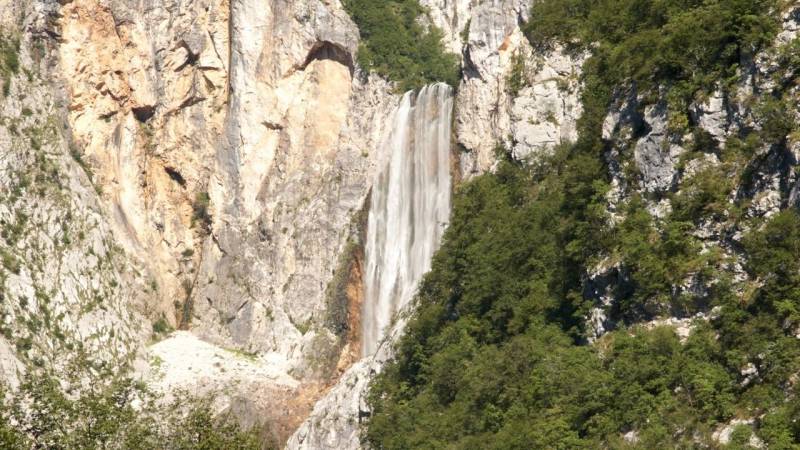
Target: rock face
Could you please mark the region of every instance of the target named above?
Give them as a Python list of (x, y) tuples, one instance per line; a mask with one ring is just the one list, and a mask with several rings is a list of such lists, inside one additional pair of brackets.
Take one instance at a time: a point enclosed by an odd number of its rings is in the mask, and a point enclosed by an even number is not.
[[(354, 64), (359, 32), (337, 1), (178, 0), (154, 4), (131, 1), (74, 0), (63, 5), (56, 29), (60, 37), (59, 53), (68, 96), (69, 124), (80, 153), (91, 169), (116, 236), (127, 251), (140, 257), (158, 292), (146, 314), (187, 330), (222, 349), (228, 348), (272, 356), (267, 363), (299, 381), (289, 387), (295, 395), (313, 398), (351, 346), (337, 331), (349, 325), (332, 316), (328, 286), (334, 278), (348, 241), (359, 238), (358, 216), (367, 196), (378, 156), (378, 140), (396, 99), (388, 82), (364, 74)], [(244, 397), (249, 416), (260, 414), (256, 399)], [(275, 383), (263, 378), (261, 390), (269, 391)], [(231, 395), (227, 407), (235, 407), (237, 396)], [(196, 381), (190, 376), (185, 382), (192, 387)], [(180, 367), (168, 360), (163, 367)]]
[(397, 319), (373, 355), (363, 358), (352, 366), (340, 377), (338, 382), (318, 401), (310, 415), (290, 438), (286, 446), (286, 450), (315, 450), (322, 449), (355, 450), (362, 448), (361, 439), (362, 424), (370, 416), (370, 409), (366, 399), (370, 382), (393, 356), (393, 346), (402, 335), (413, 306), (413, 303), (401, 311)]
[(354, 450), (361, 448), (360, 442), (362, 419), (369, 416), (369, 409), (364, 397), (368, 389), (368, 385), (381, 364), (366, 357), (350, 367), (339, 379), (336, 385), (320, 400), (316, 404), (310, 416), (290, 438), (286, 445), (286, 449), (303, 450), (329, 449)]
[[(382, 158), (381, 140), (398, 99), (388, 82), (366, 73), (355, 64), (360, 34), (338, 0), (0, 0), (0, 44), (11, 49), (19, 39), (19, 70), (0, 69), (0, 281), (0, 376), (13, 386), (24, 372), (36, 366), (57, 367), (79, 351), (119, 367), (135, 361), (143, 377), (157, 376), (152, 385), (168, 394), (176, 386), (207, 392), (229, 387), (218, 406), (236, 411), (248, 425), (273, 419), (277, 438), (286, 438), (313, 407), (313, 413), (289, 440), (289, 448), (359, 448), (359, 423), (369, 412), (363, 396), (368, 382), (386, 361), (405, 320), (402, 316), (376, 355), (349, 366), (358, 354), (358, 324), (362, 301), (360, 241), (364, 232), (363, 211)], [(577, 137), (581, 67), (587, 55), (532, 48), (522, 32), (532, 0), (420, 0), (428, 12), (422, 22), (441, 28), (447, 48), (461, 55), (463, 74), (454, 102), (453, 137), (462, 178), (492, 170), (498, 144), (519, 160), (531, 159)], [(659, 218), (671, 207), (665, 194), (679, 192), (683, 181), (719, 160), (713, 154), (683, 166), (681, 160), (694, 139), (671, 131), (671, 112), (663, 102), (643, 108), (634, 85), (619, 91), (602, 128), (612, 186), (608, 204), (614, 220), (639, 176), (644, 196), (660, 198), (647, 206)], [(721, 145), (744, 129), (758, 129), (747, 96), (776, 89), (791, 75), (781, 72), (777, 55), (764, 51), (747, 64), (736, 92), (716, 93), (690, 106), (688, 118)], [(751, 170), (750, 183), (730, 195), (754, 199), (744, 214), (763, 218), (800, 201), (800, 143), (759, 149), (760, 163)], [(612, 264), (589, 275), (587, 295), (598, 300), (592, 316), (597, 338), (615, 325), (611, 285), (624, 276)], [(786, 13), (776, 45), (787, 45), (798, 37), (800, 14), (795, 7)], [(713, 224), (704, 224), (696, 233), (735, 256), (735, 237), (720, 237)], [(182, 330), (147, 349), (153, 322)], [(214, 366), (187, 364), (187, 354), (232, 370), (224, 376)]]
[[(522, 0), (506, 0), (498, 2), (483, 2), (469, 9), (468, 27), (463, 48), (463, 76), (456, 101), (455, 124), (457, 144), (463, 153), (461, 157), (462, 172), (467, 176), (480, 173), (490, 168), (495, 160), (495, 149), (499, 143), (509, 148), (517, 158), (526, 159), (561, 142), (575, 139), (575, 123), (581, 112), (578, 96), (580, 69), (583, 57), (568, 56), (559, 49), (545, 52), (531, 48), (520, 27), (530, 10), (530, 2)], [(432, 4), (430, 8), (454, 22), (459, 17), (457, 9), (447, 7), (448, 1), (437, 6)]]
[(676, 168), (678, 160), (684, 150), (679, 144), (674, 142), (668, 129), (666, 104), (660, 104), (652, 106), (646, 106), (644, 113), (644, 125), (649, 131), (636, 142), (634, 150), (634, 160), (641, 173), (643, 189), (647, 192), (664, 192), (673, 187), (676, 181), (677, 172)]
[[(188, 331), (219, 352), (233, 350), (259, 354), (262, 365), (282, 374), (238, 389), (281, 393), (274, 401), (296, 407), (282, 437), (292, 430), (329, 378), (346, 369), (353, 346), (346, 332), (353, 314), (336, 315), (328, 287), (344, 262), (349, 242), (360, 238), (359, 216), (370, 189), (386, 118), (398, 100), (388, 82), (361, 72), (354, 64), (359, 32), (337, 1), (177, 0), (158, 2), (132, 0), (14, 1), (1, 0), (2, 29), (22, 38), (21, 65), (2, 104), (3, 197), (0, 206), (3, 223), (3, 297), (13, 301), (3, 303), (0, 367), (7, 379), (60, 346), (82, 346), (103, 358), (132, 362), (138, 353), (144, 377), (150, 357), (140, 351), (151, 335), (151, 322)], [(165, 359), (162, 368), (186, 374), (175, 386), (215, 390), (205, 375), (181, 371), (181, 354), (152, 348), (152, 355)], [(269, 402), (240, 392), (228, 394), (222, 407), (237, 409), (253, 424)], [(168, 347), (186, 337), (180, 333), (163, 342)]]
[(130, 251), (145, 256), (158, 283), (161, 302), (155, 309), (175, 326), (192, 329), (215, 342), (252, 351), (274, 351), (286, 355), (297, 370), (304, 370), (320, 341), (331, 340), (321, 327), (325, 318), (325, 290), (349, 234), (348, 225), (367, 195), (375, 145), (392, 99), (386, 83), (357, 74), (352, 58), (358, 41), (357, 29), (339, 6), (320, 2), (176, 1), (146, 8), (138, 2), (79, 0), (64, 5), (60, 26), (63, 42), (60, 49), (70, 96), (70, 123), (76, 139), (94, 170), (108, 209), (114, 212), (116, 231)]
[(19, 64), (17, 69), (2, 66), (3, 96), (0, 100), (0, 285), (0, 378), (14, 388), (23, 373), (43, 367), (64, 371), (80, 355), (85, 355), (90, 364), (124, 366), (131, 363), (140, 351), (150, 332), (142, 313), (151, 296), (141, 265), (118, 245), (96, 190), (90, 179), (91, 169), (72, 145), (69, 127), (65, 127), (64, 93), (49, 81), (60, 74), (55, 64), (58, 43), (46, 32), (59, 6), (47, 3), (1, 2), (0, 10), (0, 44), (4, 52), (13, 53)]

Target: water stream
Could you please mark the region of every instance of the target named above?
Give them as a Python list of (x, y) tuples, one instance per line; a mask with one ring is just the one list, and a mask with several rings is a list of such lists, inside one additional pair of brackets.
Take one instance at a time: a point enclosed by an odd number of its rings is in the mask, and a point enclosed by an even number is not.
[(393, 315), (413, 298), (419, 281), (430, 268), (431, 259), (439, 244), (450, 215), (450, 143), (453, 100), (451, 88), (447, 84), (438, 83), (424, 87), (418, 94), (407, 92), (392, 116), (392, 123), (385, 141), (390, 157), (373, 187), (368, 219), (367, 238), (365, 248), (365, 294), (362, 315), (362, 356), (372, 355), (391, 325)]

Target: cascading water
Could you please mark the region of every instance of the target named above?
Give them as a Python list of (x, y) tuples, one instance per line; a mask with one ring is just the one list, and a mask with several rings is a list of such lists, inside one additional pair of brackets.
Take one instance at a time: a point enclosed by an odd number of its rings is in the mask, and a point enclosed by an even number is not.
[(452, 89), (446, 84), (438, 83), (424, 87), (417, 96), (412, 92), (406, 93), (394, 113), (389, 134), (385, 142), (390, 152), (389, 160), (373, 187), (369, 212), (365, 255), (366, 263), (364, 308), (362, 314), (362, 356), (372, 356), (391, 324), (392, 316), (412, 299), (421, 278), (430, 268), (431, 259), (439, 244), (450, 213), (450, 144), (452, 105)]

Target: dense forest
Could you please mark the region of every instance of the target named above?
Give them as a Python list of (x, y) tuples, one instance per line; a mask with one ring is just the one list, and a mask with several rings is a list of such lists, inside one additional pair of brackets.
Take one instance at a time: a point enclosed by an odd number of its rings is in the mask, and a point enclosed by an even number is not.
[[(504, 147), (498, 145), (499, 167), (460, 186), (455, 194), (453, 215), (442, 246), (420, 288), (406, 335), (396, 344), (396, 357), (372, 385), (370, 399), (373, 412), (364, 438), (375, 448), (548, 449), (607, 448), (718, 448), (711, 434), (722, 425), (741, 418), (725, 448), (742, 449), (761, 442), (771, 449), (800, 449), (800, 399), (797, 395), (800, 349), (796, 336), (800, 319), (800, 214), (793, 206), (767, 219), (743, 214), (751, 200), (744, 194), (766, 150), (783, 151), (797, 131), (790, 112), (798, 110), (797, 98), (782, 92), (798, 80), (791, 62), (800, 55), (796, 42), (779, 49), (783, 84), (749, 100), (760, 127), (747, 128), (721, 145), (689, 120), (688, 105), (718, 89), (731, 90), (741, 75), (743, 63), (774, 42), (782, 3), (775, 0), (544, 0), (535, 3), (525, 30), (533, 47), (545, 52), (557, 45), (571, 52), (590, 51), (582, 76), (584, 112), (579, 122), (579, 141), (559, 146), (552, 154), (524, 162), (515, 161)], [(616, 91), (634, 85), (646, 103), (666, 102), (672, 133), (689, 137), (684, 162), (714, 154), (720, 163), (685, 178), (679, 188), (658, 195), (638, 189), (633, 167), (618, 221), (609, 218), (607, 194), (611, 188), (601, 127)], [(587, 274), (601, 266), (617, 265), (620, 275), (613, 294), (618, 328), (590, 343), (587, 321), (593, 301), (586, 294)], [(691, 335), (680, 337), (673, 327), (643, 325), (660, 316), (694, 317)], [(698, 238), (695, 230), (707, 223), (718, 224), (720, 236), (738, 236), (727, 250)], [(666, 217), (654, 217), (646, 205), (665, 197), (673, 207)], [(676, 289), (690, 277), (707, 288), (699, 291)], [(747, 277), (733, 276), (732, 266), (740, 263)], [(631, 150), (619, 157), (632, 161)]]

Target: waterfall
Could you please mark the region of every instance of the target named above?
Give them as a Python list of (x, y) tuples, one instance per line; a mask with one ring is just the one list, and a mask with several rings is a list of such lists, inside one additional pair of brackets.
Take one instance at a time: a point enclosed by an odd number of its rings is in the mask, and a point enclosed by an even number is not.
[(394, 113), (389, 131), (384, 142), (390, 154), (387, 162), (373, 186), (368, 219), (367, 241), (365, 247), (365, 294), (362, 315), (362, 356), (372, 355), (391, 325), (392, 316), (412, 299), (421, 278), (430, 268), (431, 259), (439, 244), (450, 213), (450, 142), (452, 107), (452, 90), (447, 84), (438, 83), (424, 87), (416, 96), (413, 91), (406, 93)]

